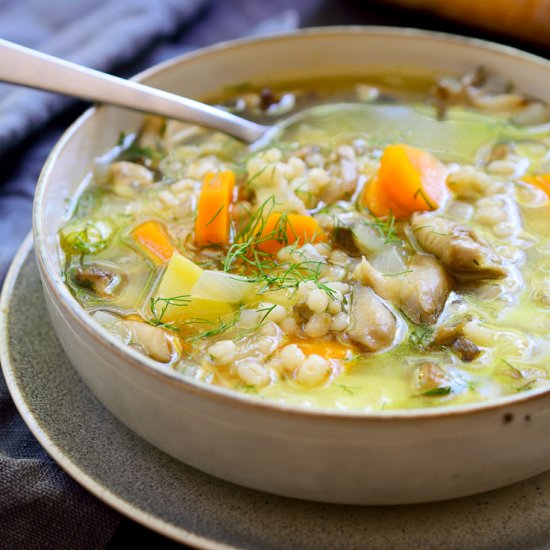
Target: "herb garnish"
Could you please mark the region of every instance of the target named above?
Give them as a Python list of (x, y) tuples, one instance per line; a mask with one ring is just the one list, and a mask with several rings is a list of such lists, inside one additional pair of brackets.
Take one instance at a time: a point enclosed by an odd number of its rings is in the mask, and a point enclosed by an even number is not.
[(375, 221), (366, 221), (365, 224), (374, 228), (376, 228), (384, 239), (384, 244), (395, 244), (403, 242), (398, 236), (395, 227), (395, 218), (391, 211), (386, 220), (373, 216)]
[(219, 318), (215, 321), (202, 318), (189, 318), (183, 325), (212, 325), (212, 328), (210, 328), (201, 332), (190, 335), (185, 338), (186, 341), (191, 342), (204, 338), (218, 335), (228, 330), (237, 324), (240, 319), (242, 308), (240, 308), (231, 320), (226, 320)]
[[(149, 306), (152, 317), (148, 322), (153, 326), (160, 326), (175, 331), (179, 330), (175, 325), (164, 323), (163, 319), (169, 306), (175, 306), (180, 307), (187, 306), (191, 301), (190, 295), (179, 295), (181, 296), (167, 297), (156, 297), (158, 298), (151, 297)], [(158, 304), (162, 304), (159, 314), (157, 307)]]
[[(149, 160), (154, 161), (163, 159), (165, 155), (164, 154), (149, 147), (140, 147), (136, 138), (134, 141), (123, 150), (121, 155), (123, 159), (131, 162), (138, 161)], [(121, 147), (125, 146), (126, 136), (125, 132), (120, 132), (117, 145)]]
[(65, 242), (75, 251), (80, 253), (81, 259), (86, 254), (94, 254), (106, 248), (108, 244), (108, 240), (102, 233), (93, 221), (87, 221), (84, 227), (80, 231), (76, 231), (67, 235), (65, 238)]
[(414, 349), (425, 349), (430, 343), (434, 332), (434, 328), (430, 326), (424, 325), (419, 325), (410, 332), (409, 338), (409, 342), (410, 346)]
[(220, 214), (224, 207), (224, 205), (222, 204), (214, 215), (205, 225), (205, 227), (208, 227), (218, 216)]
[(352, 386), (344, 384), (336, 384), (337, 388), (338, 387), (350, 395), (355, 395), (356, 391), (361, 389), (361, 387), (359, 386)]
[(443, 386), (445, 387), (441, 387), (433, 388), (429, 390), (425, 391), (420, 394), (422, 396), (440, 396), (447, 395), (451, 393), (452, 389), (450, 386)]
[(422, 198), (430, 210), (435, 210), (436, 208), (429, 200), (422, 188), (418, 188), (413, 197), (415, 199), (419, 196)]
[(277, 262), (272, 253), (262, 251), (261, 244), (267, 241), (275, 240), (284, 247), (289, 245), (288, 235), (293, 234), (298, 237), (286, 213), (282, 213), (271, 231), (264, 233), (266, 223), (275, 205), (275, 197), (271, 196), (251, 215), (247, 223), (236, 235), (235, 242), (229, 249), (225, 257), (223, 267), (224, 271), (239, 270), (251, 281), (265, 284), (263, 289), (258, 290), (259, 294), (269, 291), (288, 289), (297, 289), (300, 282), (311, 281), (319, 288), (328, 293), (330, 297), (334, 298), (334, 291), (324, 283), (320, 282), (322, 262), (308, 258), (306, 254), (300, 250), (298, 244), (291, 245), (289, 253), (301, 256), (304, 260), (284, 268)]

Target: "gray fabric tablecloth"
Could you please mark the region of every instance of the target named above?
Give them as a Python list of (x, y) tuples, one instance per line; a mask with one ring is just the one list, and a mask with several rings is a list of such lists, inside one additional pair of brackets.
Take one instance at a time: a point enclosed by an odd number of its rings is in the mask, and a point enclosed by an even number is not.
[[(107, 0), (29, 0), (25, 1), (1, 0), (0, 5), (0, 37), (95, 69), (106, 70), (134, 59), (155, 41), (170, 36), (179, 26), (194, 17), (207, 0), (118, 0), (114, 2)], [(58, 95), (0, 84), (0, 152), (11, 147), (31, 132), (36, 131), (49, 119), (68, 105), (70, 100)]]

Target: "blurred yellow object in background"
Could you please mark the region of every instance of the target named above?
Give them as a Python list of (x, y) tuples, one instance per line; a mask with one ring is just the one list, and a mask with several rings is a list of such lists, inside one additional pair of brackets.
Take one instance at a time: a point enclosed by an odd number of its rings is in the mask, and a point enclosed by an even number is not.
[(543, 45), (550, 46), (550, 0), (385, 0), (391, 3), (418, 9), (481, 28), (505, 34)]

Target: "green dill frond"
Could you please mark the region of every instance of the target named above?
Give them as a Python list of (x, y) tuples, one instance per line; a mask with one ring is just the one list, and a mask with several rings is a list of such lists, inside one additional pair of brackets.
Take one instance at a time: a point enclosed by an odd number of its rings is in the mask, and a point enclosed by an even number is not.
[(399, 244), (403, 242), (398, 236), (396, 231), (395, 224), (396, 220), (394, 215), (390, 212), (386, 220), (384, 220), (373, 215), (374, 221), (365, 221), (365, 224), (376, 229), (384, 239), (384, 244)]
[(338, 387), (342, 390), (350, 395), (355, 395), (357, 391), (361, 389), (361, 387), (359, 386), (352, 386), (344, 384), (336, 384), (337, 388)]
[(443, 386), (445, 387), (441, 387), (433, 388), (429, 390), (425, 391), (418, 395), (425, 396), (441, 396), (448, 395), (452, 392), (452, 388), (449, 386)]
[[(188, 305), (192, 301), (189, 294), (171, 297), (150, 297), (149, 307), (151, 315), (151, 319), (147, 322), (153, 326), (161, 326), (177, 331), (178, 329), (173, 325), (168, 324), (163, 321), (164, 316), (169, 306), (183, 307)], [(157, 306), (158, 304), (162, 304), (159, 313)]]
[(224, 208), (224, 204), (221, 204), (217, 211), (216, 212), (213, 216), (205, 225), (205, 227), (208, 227), (219, 215), (223, 209)]
[(412, 197), (416, 199), (419, 195), (421, 197), (431, 211), (435, 210), (436, 208), (430, 201), (422, 188), (419, 187), (416, 191)]
[(222, 334), (235, 326), (239, 322), (242, 310), (241, 306), (232, 319), (226, 320), (219, 318), (215, 321), (201, 318), (192, 318), (186, 321), (185, 325), (193, 326), (196, 325), (207, 325), (212, 327), (200, 332), (196, 332), (185, 338), (186, 341), (190, 342)]
[(433, 327), (425, 325), (420, 325), (411, 331), (409, 338), (409, 343), (412, 349), (424, 349), (430, 344), (433, 334), (435, 330)]
[(93, 221), (88, 220), (82, 229), (73, 232), (61, 237), (63, 242), (74, 251), (80, 254), (81, 258), (87, 254), (95, 254), (107, 247), (109, 241)]
[(244, 185), (250, 187), (250, 188), (254, 188), (254, 183), (257, 178), (262, 174), (264, 173), (268, 166), (267, 163), (266, 165), (253, 175), (245, 180)]

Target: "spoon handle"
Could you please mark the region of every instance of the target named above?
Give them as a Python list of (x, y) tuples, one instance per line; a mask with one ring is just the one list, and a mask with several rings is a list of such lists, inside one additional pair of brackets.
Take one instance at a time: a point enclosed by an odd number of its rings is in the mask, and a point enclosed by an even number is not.
[(72, 96), (93, 101), (106, 103), (180, 120), (221, 131), (249, 143), (254, 142), (266, 132), (266, 127), (197, 101), (94, 70), (0, 39), (0, 80), (11, 83)]

